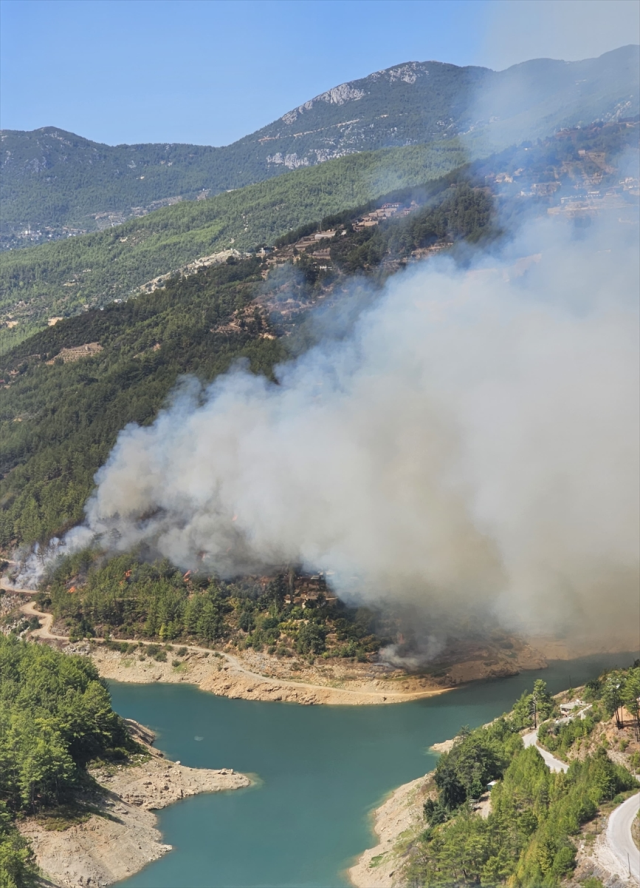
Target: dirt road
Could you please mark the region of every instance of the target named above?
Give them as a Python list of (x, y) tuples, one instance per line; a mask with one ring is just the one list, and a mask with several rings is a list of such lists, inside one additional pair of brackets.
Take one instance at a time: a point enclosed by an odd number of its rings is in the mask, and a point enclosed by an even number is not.
[(39, 611), (36, 606), (34, 601), (30, 601), (20, 608), (21, 612), (27, 617), (31, 617), (35, 616), (39, 619), (41, 624), (39, 629), (31, 631), (31, 638), (62, 640), (68, 640), (68, 636), (61, 636), (52, 634), (51, 629), (53, 622), (53, 615)]
[[(286, 694), (287, 690), (294, 692), (307, 691), (317, 695), (315, 702), (370, 704), (399, 703), (425, 698), (444, 692), (448, 689), (434, 689), (413, 692), (395, 691), (373, 687), (337, 688), (289, 679), (263, 675), (248, 668), (240, 658), (226, 652), (219, 651), (218, 653), (227, 663), (230, 668), (230, 678), (237, 677), (248, 681), (254, 686), (250, 691), (255, 694), (256, 687), (261, 685), (269, 689), (270, 699), (274, 699), (273, 694), (274, 689), (280, 689)], [(31, 637), (39, 640), (69, 641), (69, 636), (52, 633), (53, 615), (39, 610), (35, 602), (31, 600), (22, 605), (20, 610), (27, 618), (36, 616), (40, 621), (42, 626), (30, 633)], [(0, 584), (5, 590), (19, 594), (31, 596), (36, 595), (38, 590), (16, 588), (11, 586), (5, 578), (0, 578)], [(193, 645), (181, 645), (191, 653), (210, 654), (211, 649)], [(118, 639), (118, 641), (127, 642), (145, 646), (158, 643), (136, 639)], [(217, 692), (215, 688), (210, 688), (205, 685), (203, 689)], [(105, 641), (101, 637), (93, 641)], [(329, 694), (330, 698), (324, 699)]]

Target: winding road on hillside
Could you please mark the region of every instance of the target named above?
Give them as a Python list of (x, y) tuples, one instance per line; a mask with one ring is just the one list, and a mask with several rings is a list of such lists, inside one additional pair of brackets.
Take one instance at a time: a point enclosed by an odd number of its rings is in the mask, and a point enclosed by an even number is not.
[[(240, 659), (228, 653), (219, 651), (219, 655), (223, 657), (234, 671), (256, 683), (275, 683), (279, 686), (323, 692), (335, 690), (341, 695), (356, 698), (368, 697), (379, 698), (380, 703), (408, 702), (446, 692), (447, 688), (415, 692), (395, 692), (386, 690), (355, 688), (333, 688), (329, 685), (321, 685), (264, 675), (247, 668)], [(30, 637), (34, 639), (68, 642), (70, 636), (54, 634), (52, 628), (54, 618), (52, 614), (38, 610), (35, 602), (31, 600), (20, 606), (20, 611), (26, 618), (37, 617), (41, 623), (40, 628), (30, 631)], [(22, 595), (31, 596), (38, 594), (38, 590), (12, 587), (5, 576), (0, 581), (0, 586), (7, 591)], [(158, 642), (136, 639), (119, 639), (116, 641), (148, 646)], [(189, 652), (210, 654), (212, 649), (191, 645), (184, 645)], [(103, 642), (103, 638), (95, 637), (92, 641)]]
[(640, 809), (640, 791), (615, 809), (609, 819), (606, 836), (608, 846), (623, 866), (638, 883), (640, 883), (640, 849), (635, 845), (631, 831), (633, 822)]
[(523, 736), (523, 741), (525, 748), (535, 746), (545, 762), (550, 771), (555, 772), (564, 772), (568, 771), (569, 765), (554, 756), (548, 751), (542, 747), (537, 742), (537, 731), (535, 730)]
[[(610, 850), (636, 881), (640, 884), (640, 850), (636, 847), (631, 832), (633, 821), (640, 807), (640, 791), (616, 808), (610, 816), (606, 836), (607, 844)], [(68, 636), (52, 634), (53, 614), (37, 610), (35, 601), (31, 600), (21, 606), (20, 611), (27, 617), (37, 617), (41, 622), (40, 628), (31, 631), (31, 637), (49, 640), (68, 641)], [(537, 743), (537, 731), (531, 731), (523, 736), (524, 747), (535, 746), (551, 772), (568, 772), (569, 764), (557, 758)], [(272, 681), (274, 680), (249, 670), (235, 657), (221, 651), (223, 657), (237, 670), (257, 681)], [(0, 586), (7, 591), (30, 596), (37, 594), (37, 590), (18, 589), (10, 586), (5, 578), (0, 578)], [(277, 680), (282, 684), (313, 689), (324, 689), (324, 687), (305, 683), (286, 680)], [(386, 692), (385, 697), (415, 699), (420, 695), (412, 694), (390, 694)], [(189, 651), (210, 653), (209, 649), (196, 646), (185, 646)], [(126, 639), (131, 643), (136, 643), (145, 645), (154, 643), (133, 639)], [(354, 690), (343, 689), (344, 693), (362, 693)]]
[[(611, 852), (635, 880), (640, 884), (640, 849), (635, 845), (631, 831), (633, 822), (640, 808), (640, 791), (619, 806), (610, 814), (606, 835), (606, 842)], [(569, 765), (557, 758), (537, 743), (537, 731), (532, 731), (523, 736), (523, 742), (525, 747), (535, 746), (549, 768), (553, 772), (568, 772)]]

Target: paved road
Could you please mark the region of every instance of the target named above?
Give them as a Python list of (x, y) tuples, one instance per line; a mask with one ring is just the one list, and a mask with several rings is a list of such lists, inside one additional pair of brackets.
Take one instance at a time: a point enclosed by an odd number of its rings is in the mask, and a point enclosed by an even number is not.
[[(640, 807), (640, 793), (637, 793), (614, 810), (609, 819), (606, 836), (607, 844), (615, 856), (636, 881), (640, 884), (640, 851), (634, 843), (631, 833), (631, 827), (634, 819)], [(556, 772), (568, 770), (568, 764), (558, 759), (537, 744), (537, 732), (533, 731), (523, 736), (524, 747), (536, 746), (550, 770)]]
[(536, 746), (546, 764), (552, 772), (564, 772), (568, 771), (569, 765), (557, 758), (537, 744), (537, 731), (533, 731), (523, 736), (523, 742), (525, 747)]
[(608, 846), (622, 864), (625, 870), (630, 871), (633, 878), (640, 883), (640, 851), (634, 843), (631, 833), (632, 823), (640, 807), (640, 792), (627, 800), (613, 811), (609, 819), (606, 836)]

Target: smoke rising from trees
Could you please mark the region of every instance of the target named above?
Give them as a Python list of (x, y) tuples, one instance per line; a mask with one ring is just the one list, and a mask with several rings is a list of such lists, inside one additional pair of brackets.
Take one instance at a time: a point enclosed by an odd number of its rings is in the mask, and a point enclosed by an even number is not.
[(96, 536), (116, 550), (143, 542), (181, 566), (231, 576), (289, 562), (328, 572), (334, 588), (347, 600), (403, 606), (457, 616), (478, 608), (499, 618), (506, 627), (544, 632), (554, 629), (611, 630), (638, 624), (639, 442), (638, 264), (636, 247), (616, 233), (612, 250), (602, 250), (603, 233), (595, 224), (578, 238), (568, 224), (544, 222), (529, 228), (500, 256), (482, 256), (464, 270), (446, 259), (430, 260), (394, 277), (345, 337), (327, 337), (303, 356), (278, 368), (276, 384), (238, 367), (205, 388), (194, 380), (184, 380), (154, 424), (148, 427), (129, 426), (122, 431), (107, 464), (96, 474), (97, 490), (86, 506), (86, 526), (71, 532), (65, 550)]

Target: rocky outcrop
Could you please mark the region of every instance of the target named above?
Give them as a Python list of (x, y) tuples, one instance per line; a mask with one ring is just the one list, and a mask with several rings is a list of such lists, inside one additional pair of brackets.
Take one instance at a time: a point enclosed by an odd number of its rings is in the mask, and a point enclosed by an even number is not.
[(153, 745), (155, 738), (155, 733), (135, 720), (128, 718), (123, 719), (128, 731), (133, 738), (149, 746)]

